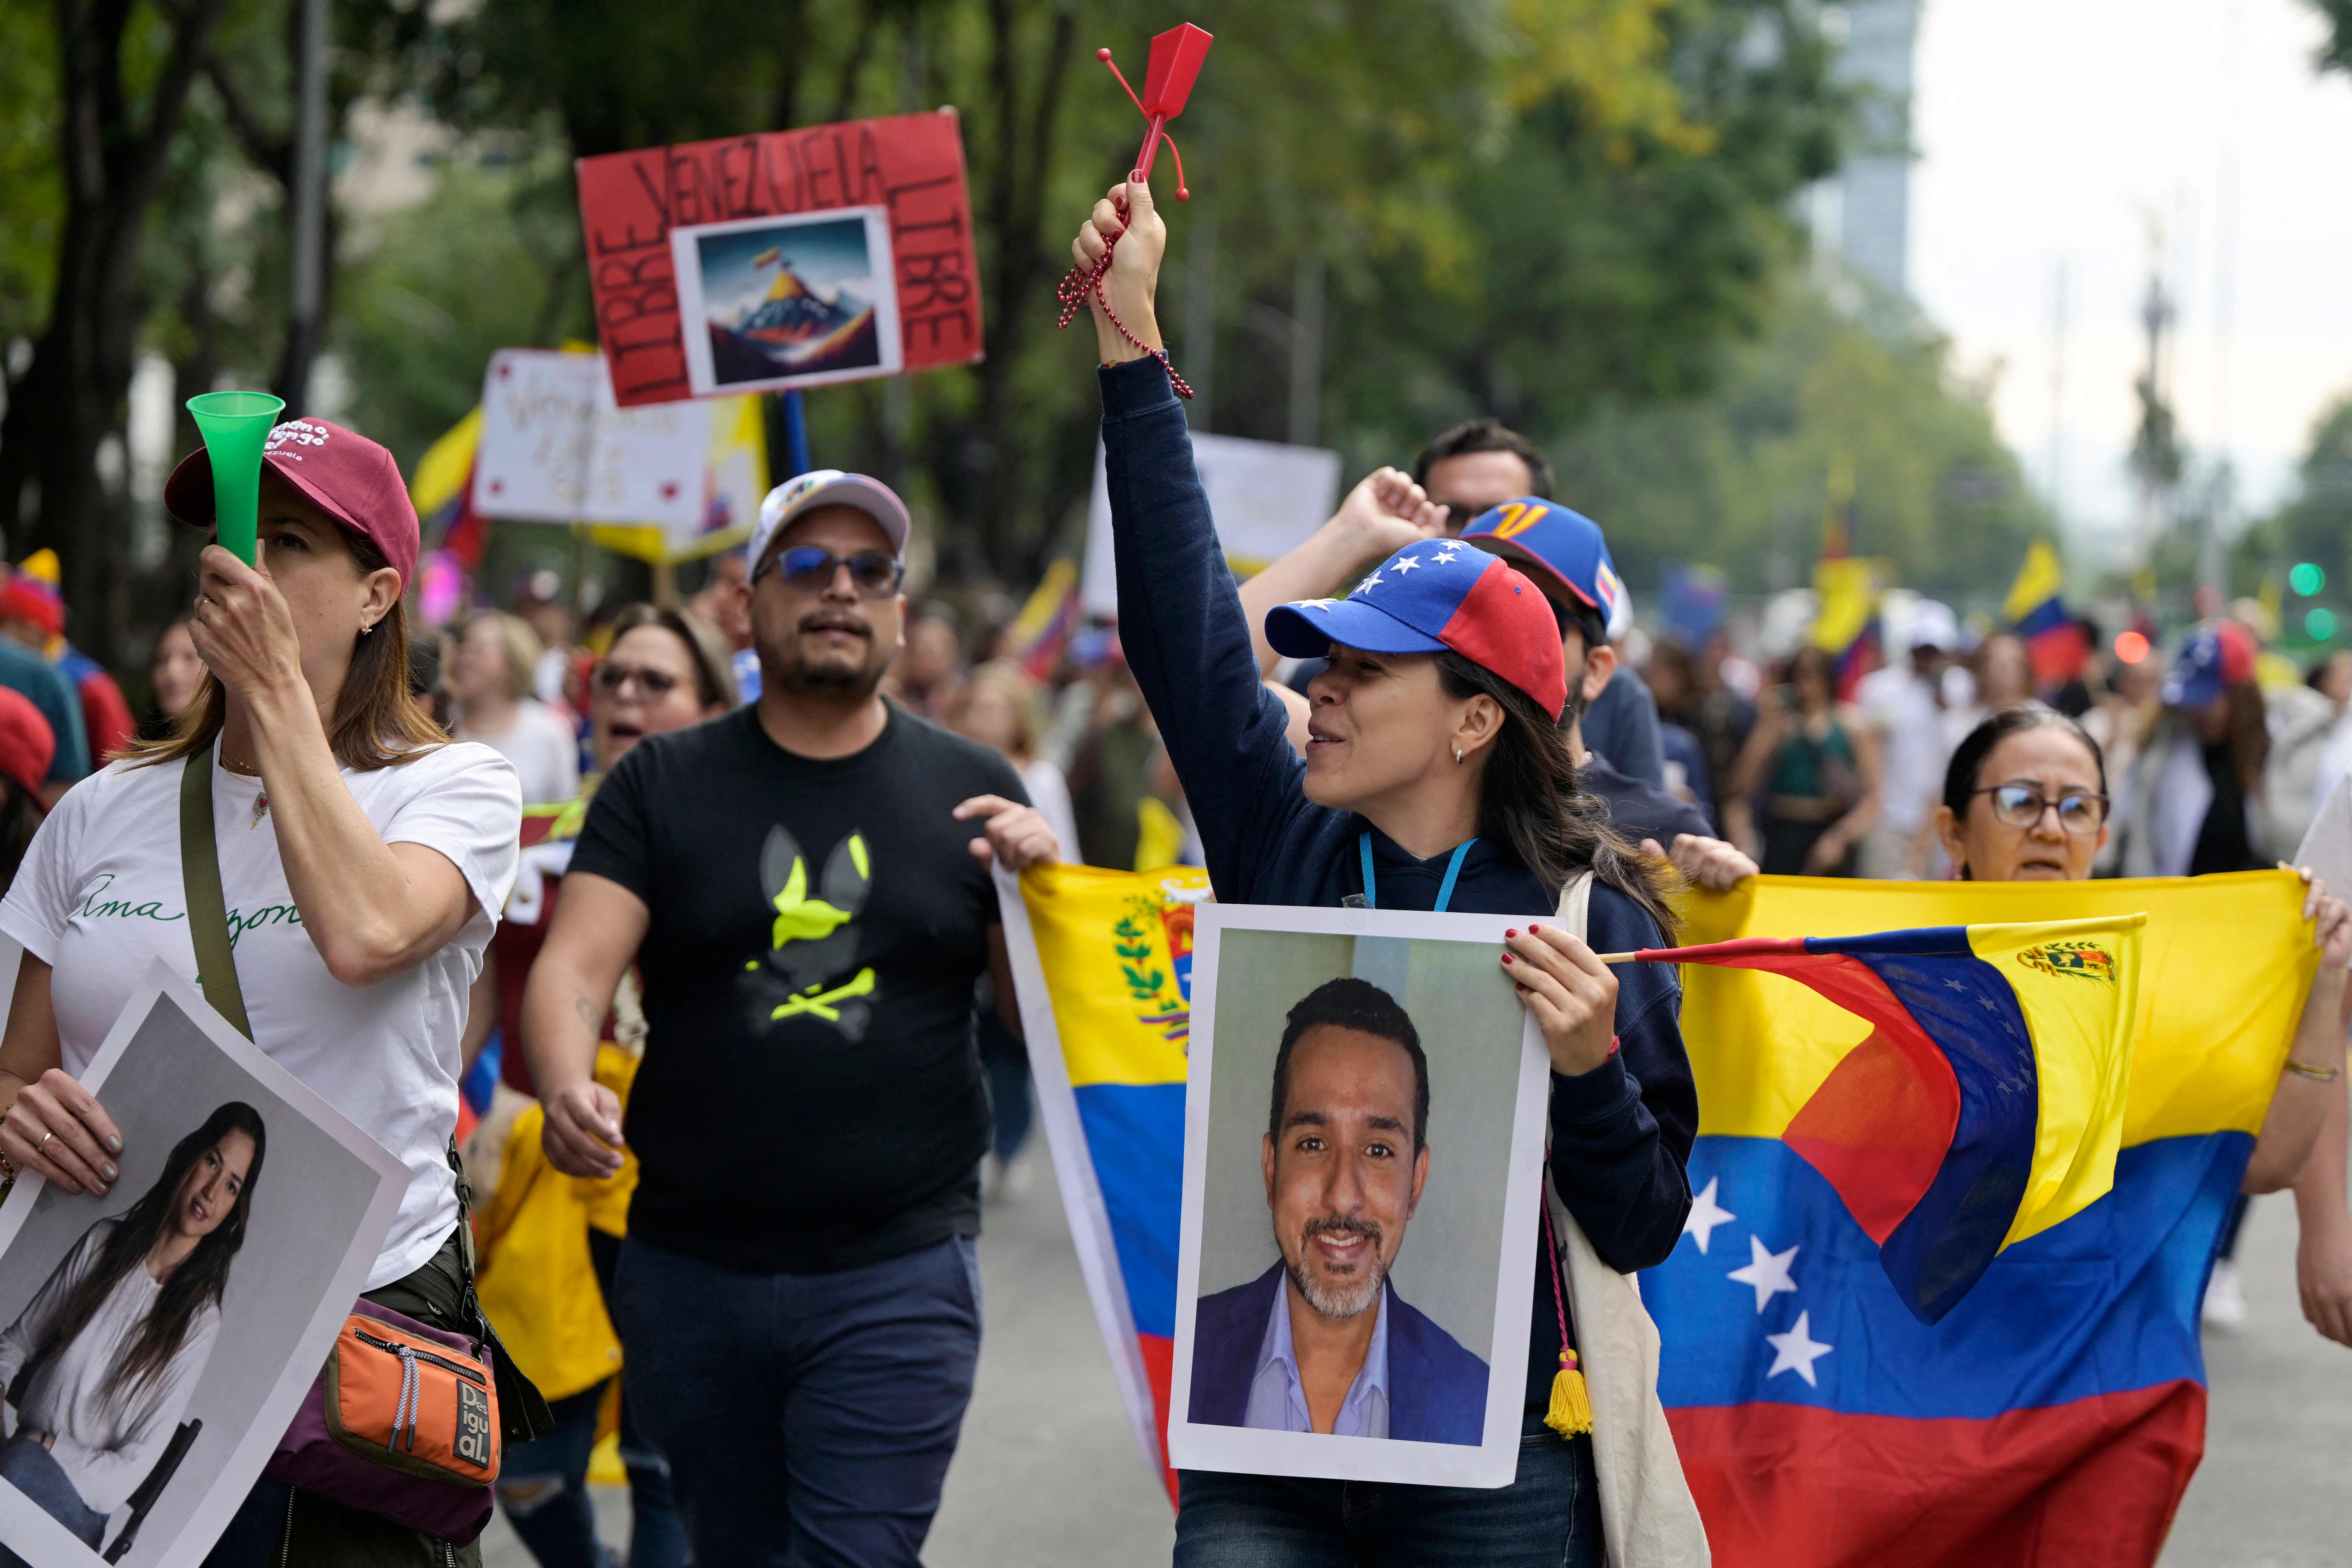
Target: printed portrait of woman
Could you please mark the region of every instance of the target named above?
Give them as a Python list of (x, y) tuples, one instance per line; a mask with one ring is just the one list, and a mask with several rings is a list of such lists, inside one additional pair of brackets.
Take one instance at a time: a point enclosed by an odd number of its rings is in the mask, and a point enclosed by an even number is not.
[[(229, 1270), (245, 1237), (268, 1143), (264, 1122), (252, 1106), (230, 1101), (176, 1143), (158, 1180), (126, 1213), (92, 1224), (0, 1340), (0, 1387), (15, 1417), (0, 1407), (0, 1476), (95, 1551), (111, 1514), (125, 1504), (165, 1453), (215, 1342)], [(22, 1568), (19, 1558), (0, 1546), (0, 1568)]]

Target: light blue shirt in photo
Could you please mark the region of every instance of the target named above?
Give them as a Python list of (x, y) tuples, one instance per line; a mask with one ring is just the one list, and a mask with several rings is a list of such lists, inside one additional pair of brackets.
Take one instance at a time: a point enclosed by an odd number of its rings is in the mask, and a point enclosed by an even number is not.
[[(1257, 1357), (1244, 1422), (1248, 1428), (1306, 1433), (1313, 1429), (1294, 1346), (1288, 1310), (1289, 1287), (1285, 1283), (1276, 1289)], [(1389, 1427), (1387, 1284), (1382, 1284), (1374, 1328), (1363, 1364), (1343, 1401), (1332, 1428), (1332, 1435), (1385, 1439)]]

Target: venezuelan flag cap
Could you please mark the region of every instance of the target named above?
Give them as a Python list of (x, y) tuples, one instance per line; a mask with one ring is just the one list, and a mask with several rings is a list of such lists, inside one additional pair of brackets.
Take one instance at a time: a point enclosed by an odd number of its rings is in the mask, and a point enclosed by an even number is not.
[(1344, 600), (1317, 599), (1281, 605), (1267, 614), (1266, 638), (1277, 653), (1293, 658), (1319, 658), (1335, 643), (1370, 653), (1397, 654), (1454, 651), (1521, 689), (1557, 721), (1566, 703), (1566, 680), (1561, 635), (1542, 591), (1502, 560), (1454, 540), (1434, 540), (1399, 551), (1375, 569)]

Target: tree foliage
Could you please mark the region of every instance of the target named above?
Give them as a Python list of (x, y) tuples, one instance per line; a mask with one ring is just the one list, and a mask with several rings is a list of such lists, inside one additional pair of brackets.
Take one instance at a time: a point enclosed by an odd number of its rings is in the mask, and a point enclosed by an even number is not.
[(1735, 352), (1720, 388), (1702, 398), (1642, 407), (1612, 404), (1585, 424), (1558, 454), (1561, 497), (1603, 523), (1621, 572), (1637, 584), (1656, 580), (1668, 559), (1714, 563), (1746, 589), (1784, 588), (1804, 583), (1831, 508), (1831, 473), (1852, 465), (1852, 543), (1854, 553), (1891, 560), (1900, 584), (1967, 605), (1998, 602), (2032, 536), (2053, 532), (2053, 521), (2025, 488), (2015, 458), (2000, 441), (1985, 388), (1955, 374), (1946, 342), (1923, 328), (1884, 338), (1832, 309), (1809, 283), (1784, 281), (1765, 337)]

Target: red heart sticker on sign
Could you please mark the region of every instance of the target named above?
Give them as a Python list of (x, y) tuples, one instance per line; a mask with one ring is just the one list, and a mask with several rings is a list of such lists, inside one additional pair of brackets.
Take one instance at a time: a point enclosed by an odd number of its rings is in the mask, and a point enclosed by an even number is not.
[(677, 483), (674, 481), (664, 482), (660, 489), (660, 493), (663, 500), (667, 500), (675, 499), (678, 492), (679, 487)]

